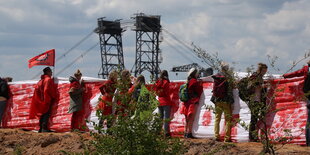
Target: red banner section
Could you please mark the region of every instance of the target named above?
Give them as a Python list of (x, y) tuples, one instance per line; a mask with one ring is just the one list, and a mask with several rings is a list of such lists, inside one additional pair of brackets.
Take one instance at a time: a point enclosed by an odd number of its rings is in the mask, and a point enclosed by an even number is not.
[(272, 87), (270, 90), (270, 95), (273, 95), (271, 103), (272, 108), (271, 112), (267, 116), (267, 122), (271, 132), (270, 137), (271, 139), (284, 140), (284, 138), (288, 139), (292, 139), (291, 143), (299, 144), (304, 145), (305, 143), (305, 131), (307, 116), (306, 100), (304, 96), (302, 88), (303, 88), (304, 77), (299, 78), (289, 79), (278, 79), (273, 81)]
[[(305, 128), (307, 115), (305, 103), (302, 91), (303, 79), (299, 78), (293, 79), (278, 79), (273, 81), (269, 94), (269, 103), (273, 108), (267, 116), (267, 124), (271, 131), (270, 138), (278, 140), (282, 138), (292, 138), (292, 143), (305, 145)], [(8, 103), (3, 120), (2, 128), (21, 128), (29, 130), (39, 130), (39, 121), (36, 119), (29, 119), (29, 108), (35, 85), (38, 81), (23, 81), (19, 82), (14, 82), (9, 85), (13, 96)], [(203, 85), (204, 91), (201, 97), (199, 105), (197, 105), (197, 111), (193, 128), (193, 135), (198, 138), (208, 138), (214, 136), (214, 112), (206, 107), (215, 106), (210, 100), (212, 92), (212, 81), (205, 81)], [(59, 132), (63, 132), (70, 131), (71, 119), (71, 114), (68, 114), (69, 102), (69, 93), (68, 95), (69, 84), (69, 80), (57, 80), (59, 98), (57, 102), (53, 105), (50, 120), (50, 129)], [(238, 96), (238, 90), (234, 90), (234, 97), (235, 101), (234, 105), (233, 114), (235, 121), (232, 131), (232, 140), (236, 142), (248, 141), (248, 132), (236, 122), (239, 119), (249, 125), (250, 120), (250, 112), (247, 106)], [(172, 108), (171, 117), (172, 118), (170, 126), (172, 135), (177, 136), (182, 136), (184, 132), (185, 120), (184, 115), (180, 115), (180, 108), (183, 103), (179, 101), (178, 92), (180, 86), (185, 81), (171, 82), (171, 98), (174, 104)], [(104, 80), (98, 79), (84, 78), (87, 88), (88, 102), (87, 100), (84, 107), (87, 119), (96, 123), (99, 119), (94, 115), (100, 94), (99, 87)], [(222, 138), (224, 135), (224, 117), (220, 123)], [(88, 128), (93, 130), (92, 123), (88, 123)]]
[[(22, 128), (28, 130), (39, 130), (39, 119), (29, 119), (29, 111), (32, 95), (33, 95), (34, 87), (38, 81), (28, 81), (26, 82), (18, 82), (10, 84), (10, 88), (13, 96), (9, 101), (6, 108), (3, 119), (2, 123), (2, 127), (7, 128)], [(68, 113), (69, 105), (69, 93), (68, 95), (69, 87), (69, 81), (58, 81), (58, 90), (59, 98), (56, 102), (52, 107), (50, 120), (50, 129), (57, 132), (65, 132), (71, 130), (71, 116), (73, 115)], [(90, 106), (90, 100), (94, 99), (95, 95), (99, 93), (99, 87), (102, 80), (97, 80), (96, 82), (86, 81), (87, 91), (86, 95), (88, 96), (88, 100), (85, 102), (84, 109), (86, 112), (86, 119), (90, 116), (91, 112), (95, 110)]]

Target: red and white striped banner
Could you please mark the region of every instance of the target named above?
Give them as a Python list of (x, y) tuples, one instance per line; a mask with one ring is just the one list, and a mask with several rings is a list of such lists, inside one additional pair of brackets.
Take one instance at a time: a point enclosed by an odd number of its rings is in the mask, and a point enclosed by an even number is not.
[[(290, 130), (293, 137), (292, 143), (304, 145), (305, 143), (305, 135), (304, 131), (306, 123), (307, 115), (306, 103), (301, 99), (302, 93), (303, 78), (295, 78), (293, 79), (278, 79), (274, 80), (274, 84), (270, 90), (269, 94), (275, 96), (271, 102), (276, 111), (267, 115), (267, 123), (271, 130), (270, 138), (275, 139), (286, 136), (284, 131)], [(29, 119), (29, 108), (35, 85), (36, 85), (37, 81), (21, 81), (11, 83), (10, 88), (13, 96), (8, 103), (3, 119), (2, 127), (7, 128), (21, 128), (31, 130), (39, 130), (39, 120), (35, 119)], [(193, 135), (198, 138), (208, 138), (214, 136), (214, 112), (206, 109), (206, 106), (214, 106), (214, 104), (210, 101), (213, 82), (206, 80), (203, 84), (204, 91), (202, 95), (198, 106), (193, 129)], [(50, 129), (59, 132), (65, 132), (70, 131), (71, 119), (72, 114), (68, 114), (69, 102), (69, 96), (68, 92), (69, 86), (69, 82), (66, 78), (62, 80), (57, 80), (58, 86), (59, 101), (53, 105), (50, 120)], [(180, 85), (184, 83), (184, 81), (175, 81), (171, 83), (171, 89), (172, 91), (171, 98), (174, 103), (171, 114), (172, 120), (170, 126), (172, 134), (176, 136), (183, 136), (185, 121), (185, 116), (180, 114), (180, 108), (182, 103), (179, 101), (178, 92)], [(98, 103), (98, 98), (100, 95), (99, 87), (104, 80), (91, 78), (84, 78), (88, 90), (89, 102), (85, 103), (86, 105), (87, 118), (91, 121), (98, 122), (98, 119), (95, 115), (96, 106)], [(247, 106), (238, 96), (238, 90), (234, 90), (234, 96), (235, 100), (233, 112), (233, 116), (235, 120), (240, 119), (248, 124), (250, 121), (250, 112)], [(248, 141), (248, 131), (235, 122), (232, 131), (232, 140), (238, 142)], [(221, 125), (221, 135), (224, 136), (224, 118), (222, 118)], [(88, 127), (93, 130), (92, 123), (88, 123)]]

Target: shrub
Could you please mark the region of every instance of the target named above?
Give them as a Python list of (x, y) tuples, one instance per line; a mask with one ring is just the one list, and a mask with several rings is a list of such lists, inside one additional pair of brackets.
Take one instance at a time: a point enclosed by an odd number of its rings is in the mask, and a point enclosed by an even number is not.
[(162, 154), (183, 154), (183, 143), (180, 142), (179, 138), (166, 138), (162, 128), (163, 122), (157, 114), (153, 114), (153, 112), (157, 106), (157, 101), (153, 92), (147, 91), (147, 89), (143, 86), (141, 90), (140, 96), (137, 102), (124, 102), (129, 103), (123, 114), (120, 114), (116, 117), (107, 116), (103, 116), (99, 110), (97, 113), (102, 120), (106, 119), (114, 122), (112, 126), (105, 130), (102, 127), (95, 125), (95, 129), (99, 132), (95, 133), (92, 133), (95, 139), (92, 143), (96, 150), (94, 154)]

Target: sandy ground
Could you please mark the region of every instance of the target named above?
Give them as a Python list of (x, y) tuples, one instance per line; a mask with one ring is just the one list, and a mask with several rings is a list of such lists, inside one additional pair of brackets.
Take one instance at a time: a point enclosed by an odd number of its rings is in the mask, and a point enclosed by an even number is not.
[[(53, 155), (64, 154), (62, 150), (69, 152), (83, 153), (85, 149), (89, 149), (88, 145), (92, 138), (89, 133), (76, 133), (78, 132), (70, 133), (38, 133), (30, 131), (25, 131), (18, 129), (0, 129), (0, 154), (8, 154), (43, 155), (51, 154)], [(217, 154), (248, 155), (259, 154), (262, 149), (262, 144), (258, 143), (251, 142), (245, 143), (228, 143), (218, 142), (212, 139), (182, 139), (186, 147), (186, 155), (190, 155), (194, 154), (198, 155), (207, 154)], [(283, 154), (310, 155), (310, 147), (306, 147), (297, 145), (288, 144), (278, 150), (276, 154)], [(276, 145), (277, 149), (282, 146)]]
[[(188, 151), (184, 154), (189, 155), (193, 155), (191, 154), (199, 155), (208, 154), (225, 155), (229, 154), (230, 155), (253, 155), (260, 154), (262, 150), (263, 145), (260, 143), (252, 142), (234, 143), (230, 143), (218, 142), (212, 139), (194, 139), (186, 140), (188, 139), (184, 140), (184, 141)], [(300, 146), (298, 145), (288, 144), (283, 146), (281, 145), (275, 145), (276, 151), (277, 149), (276, 154), (285, 155), (310, 155), (310, 147)]]

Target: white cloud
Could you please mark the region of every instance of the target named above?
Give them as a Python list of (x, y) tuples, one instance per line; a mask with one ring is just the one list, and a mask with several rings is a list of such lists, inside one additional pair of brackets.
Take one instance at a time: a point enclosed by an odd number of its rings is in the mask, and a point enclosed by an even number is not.
[[(304, 54), (306, 49), (309, 49), (310, 41), (309, 24), (310, 26), (310, 10), (308, 9), (310, 6), (310, 1), (304, 0), (300, 0), (298, 1), (293, 1), (287, 2), (282, 5), (278, 9), (271, 12), (262, 12), (262, 16), (258, 16), (255, 18), (251, 18), (246, 24), (245, 34), (255, 38), (258, 44), (248, 43), (260, 53), (259, 56), (262, 57), (255, 60), (260, 61), (266, 61), (267, 57), (263, 58), (262, 56), (268, 55), (275, 56), (279, 57), (277, 65), (284, 71), (292, 65), (284, 62), (291, 62), (295, 60), (299, 60)], [(242, 59), (247, 56), (242, 55)]]
[(260, 46), (260, 42), (253, 38), (242, 38), (237, 41), (234, 48), (234, 53), (237, 54), (233, 57), (237, 60), (243, 59), (256, 58), (258, 57), (259, 51), (260, 49), (258, 48), (256, 48)]
[(11, 18), (16, 21), (20, 22), (24, 21), (25, 13), (24, 11), (18, 8), (8, 8), (1, 6), (0, 7), (0, 13), (6, 16), (8, 17), (6, 18)]
[(309, 13), (310, 15), (310, 11), (300, 10), (282, 10), (274, 14), (270, 15), (266, 15), (266, 19), (264, 22), (266, 25), (268, 30), (271, 31), (297, 31), (304, 28), (304, 21), (309, 21), (310, 18)]
[(310, 11), (309, 9), (310, 5), (309, 1), (305, 0), (300, 0), (298, 1), (293, 1), (284, 3), (282, 8), (276, 12), (269, 14), (265, 14), (265, 18), (263, 21), (264, 26), (265, 30), (272, 32), (284, 31), (289, 32), (293, 31), (293, 33), (299, 32), (303, 30), (306, 26), (310, 24), (309, 22), (310, 18), (309, 13), (310, 15)]
[(310, 24), (308, 25), (307, 25), (302, 34), (305, 36), (303, 37), (309, 37), (310, 35)]
[[(121, 19), (128, 20), (133, 14), (142, 12), (152, 15), (161, 15), (162, 26), (177, 36), (181, 40), (189, 43), (193, 42), (211, 52), (218, 51), (221, 58), (228, 62), (237, 61), (241, 63), (240, 68), (242, 69), (258, 62), (267, 62), (266, 55), (279, 56), (279, 62), (288, 62), (300, 58), (309, 47), (310, 41), (310, 0), (287, 0), (275, 1), (265, 0), (255, 1), (233, 0), (195, 0), (191, 1), (185, 0), (160, 0), (156, 1), (146, 0), (95, 0), (91, 1), (83, 0), (47, 0), (43, 1), (31, 0), (20, 1), (16, 0), (0, 0), (0, 53), (14, 52), (7, 57), (12, 56), (11, 61), (22, 62), (31, 55), (35, 55), (35, 51), (40, 51), (50, 48), (56, 48), (60, 55), (76, 43), (96, 27), (96, 18), (104, 16), (109, 20)], [(163, 49), (164, 63), (160, 66), (166, 69), (178, 63), (186, 63), (186, 58), (182, 58), (179, 53), (167, 45), (165, 41), (169, 41), (174, 47), (179, 44), (168, 39), (169, 35), (164, 33), (164, 43), (159, 47)], [(135, 34), (128, 28), (123, 37), (123, 42), (125, 58), (125, 62), (133, 63), (135, 51)], [(95, 68), (86, 73), (96, 76), (100, 66), (98, 58), (99, 50), (94, 55), (78, 63)], [(99, 40), (97, 36), (75, 49), (80, 53)], [(12, 73), (1, 62), (0, 69), (3, 72)], [(15, 67), (24, 69), (22, 63), (17, 63)], [(21, 77), (20, 73), (14, 72), (14, 76)], [(200, 61), (191, 55), (192, 61)], [(22, 55), (25, 57), (14, 57), (14, 55)], [(280, 67), (287, 68), (287, 63)], [(60, 63), (58, 67), (66, 65)], [(77, 64), (73, 67), (82, 67)], [(72, 60), (68, 58), (68, 63)]]
[(49, 0), (52, 2), (64, 4), (69, 3), (67, 4), (72, 4), (77, 5), (82, 3), (84, 3), (82, 2), (86, 0)]
[(20, 80), (19, 78), (24, 77), (30, 77), (30, 74), (27, 72), (29, 71), (28, 67), (27, 60), (23, 59), (25, 58), (23, 54), (8, 55), (4, 53), (1, 53), (0, 58), (1, 62), (0, 66), (1, 70), (0, 75), (2, 77), (10, 76), (14, 78), (18, 78)]
[(178, 34), (178, 37), (182, 37), (181, 40), (191, 41), (198, 40), (200, 39), (198, 38), (203, 38), (209, 34), (210, 23), (211, 21), (211, 17), (207, 16), (209, 15), (203, 12), (199, 12), (201, 13), (193, 14), (190, 16), (183, 18), (183, 19), (171, 24), (164, 25), (164, 27), (165, 27), (174, 34)]

